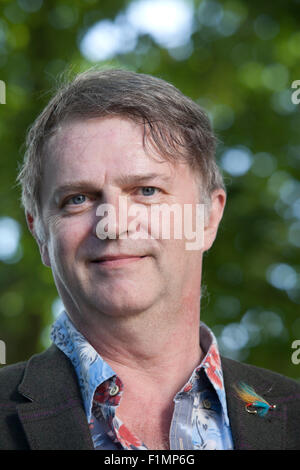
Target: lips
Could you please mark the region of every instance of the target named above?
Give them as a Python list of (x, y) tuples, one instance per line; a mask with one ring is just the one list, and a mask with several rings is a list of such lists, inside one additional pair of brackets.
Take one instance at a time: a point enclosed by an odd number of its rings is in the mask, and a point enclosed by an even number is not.
[(93, 263), (100, 267), (111, 268), (116, 268), (121, 267), (128, 264), (133, 264), (131, 263), (137, 262), (146, 257), (147, 256), (129, 255), (124, 254), (120, 254), (118, 255), (109, 255), (103, 256), (98, 259), (92, 261), (92, 264)]
[(134, 255), (124, 254), (121, 254), (117, 255), (109, 255), (103, 256), (95, 260), (92, 261), (94, 262), (98, 262), (100, 263), (108, 261), (115, 261), (124, 259), (141, 258), (146, 257), (144, 256)]

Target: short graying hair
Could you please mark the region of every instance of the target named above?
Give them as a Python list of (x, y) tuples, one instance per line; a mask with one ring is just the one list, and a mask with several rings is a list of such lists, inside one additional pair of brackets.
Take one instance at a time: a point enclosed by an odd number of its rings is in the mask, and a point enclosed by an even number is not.
[(223, 179), (215, 160), (216, 139), (207, 116), (203, 109), (171, 84), (159, 78), (144, 74), (114, 68), (112, 69), (92, 69), (78, 75), (72, 80), (60, 86), (57, 92), (37, 118), (27, 133), (25, 157), (17, 178), (22, 188), (22, 204), (26, 212), (39, 219), (41, 213), (41, 184), (43, 173), (43, 160), (49, 157), (46, 146), (49, 139), (61, 125), (72, 120), (81, 120), (97, 117), (119, 116), (127, 118), (144, 125), (144, 144), (148, 140), (161, 156), (170, 161), (185, 161), (200, 178), (201, 184), (202, 199), (208, 201), (212, 190), (225, 187)]

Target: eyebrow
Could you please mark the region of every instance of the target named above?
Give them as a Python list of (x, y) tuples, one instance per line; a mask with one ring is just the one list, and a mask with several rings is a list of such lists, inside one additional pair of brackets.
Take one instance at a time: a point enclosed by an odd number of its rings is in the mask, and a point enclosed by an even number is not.
[(73, 191), (71, 192), (78, 191), (79, 192), (85, 190), (83, 191), (94, 192), (100, 192), (100, 190), (95, 187), (95, 185), (88, 181), (73, 181), (75, 182), (66, 183), (56, 188), (52, 195), (51, 200), (54, 201), (58, 201), (58, 200), (63, 194)]
[[(54, 192), (51, 199), (56, 201), (65, 193), (72, 191), (85, 191), (92, 192), (100, 194), (102, 189), (98, 187), (90, 181), (80, 180), (77, 181), (66, 183), (58, 187)], [(118, 177), (116, 181), (119, 185), (123, 186), (135, 184), (141, 184), (158, 179), (166, 182), (170, 182), (171, 176), (156, 173), (152, 173), (146, 174), (125, 174)]]
[(134, 174), (122, 175), (119, 177), (117, 179), (118, 184), (123, 185), (128, 185), (147, 182), (150, 180), (159, 179), (163, 181), (169, 182), (171, 179), (171, 177), (166, 175), (155, 173), (151, 173), (147, 174), (143, 173), (141, 174)]

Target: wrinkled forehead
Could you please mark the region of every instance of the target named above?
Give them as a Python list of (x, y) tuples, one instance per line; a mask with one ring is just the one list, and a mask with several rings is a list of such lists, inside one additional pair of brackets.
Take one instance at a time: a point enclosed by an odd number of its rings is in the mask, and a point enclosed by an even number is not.
[(172, 162), (159, 153), (144, 136), (144, 125), (118, 117), (108, 117), (106, 118), (96, 118), (84, 120), (76, 120), (68, 121), (58, 127), (56, 131), (49, 139), (46, 146), (45, 170), (51, 166), (64, 166), (64, 171), (68, 172), (68, 168), (82, 172), (91, 165), (107, 166), (119, 173), (126, 167), (127, 172), (130, 168), (141, 172), (150, 166), (160, 167), (161, 171), (175, 174), (177, 166), (176, 161)]
[(185, 162), (166, 159), (163, 155), (159, 154), (151, 144), (146, 147), (144, 136), (144, 125), (118, 117), (110, 117), (108, 118), (96, 118), (84, 120), (75, 120), (67, 122), (60, 126), (47, 142), (46, 153), (47, 157), (44, 162), (43, 169), (43, 192), (50, 185), (59, 185), (66, 181), (71, 181), (79, 177), (83, 179), (96, 178), (102, 186), (106, 180), (114, 182), (123, 177), (124, 182), (131, 174), (140, 175), (152, 173), (169, 179), (188, 178), (194, 180), (195, 176)]
[[(110, 117), (104, 117), (92, 118), (83, 120), (77, 119), (68, 120), (59, 126), (48, 140), (45, 146), (46, 162), (53, 159), (57, 165), (61, 159), (68, 158), (74, 160), (81, 164), (90, 159), (92, 155), (101, 158), (104, 165), (108, 161), (112, 165), (117, 162), (117, 168), (121, 171), (120, 163), (134, 166), (138, 165), (142, 168), (148, 158), (161, 166), (163, 170), (175, 174), (176, 170), (183, 166), (187, 166), (187, 161), (185, 160), (174, 151), (171, 159), (154, 145), (149, 128), (142, 123), (136, 122), (128, 118), (118, 116)], [(118, 157), (117, 161), (112, 157)]]

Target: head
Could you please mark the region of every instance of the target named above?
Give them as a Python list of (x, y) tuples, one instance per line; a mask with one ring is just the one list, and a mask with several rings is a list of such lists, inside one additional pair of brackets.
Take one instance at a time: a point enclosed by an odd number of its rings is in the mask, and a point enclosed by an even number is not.
[[(212, 245), (221, 219), (225, 202), (224, 182), (215, 161), (215, 139), (207, 116), (200, 107), (169, 83), (155, 77), (122, 70), (92, 70), (79, 75), (71, 82), (61, 87), (28, 131), (26, 155), (18, 179), (22, 186), (22, 202), (25, 209), (28, 225), (38, 243), (44, 264), (51, 267), (60, 294), (67, 305), (75, 304), (80, 311), (82, 297), (95, 298), (91, 303), (91, 309), (103, 298), (104, 309), (121, 312), (125, 304), (132, 310), (142, 308), (143, 301), (137, 299), (137, 285), (146, 307), (158, 293), (159, 285), (170, 283), (180, 293), (184, 277), (189, 277), (185, 267), (200, 269), (202, 253)], [(162, 173), (170, 178), (172, 185), (162, 190), (168, 195), (157, 203), (204, 203), (208, 209), (206, 223), (206, 241), (197, 261), (194, 253), (184, 253), (184, 241), (173, 240), (153, 241), (140, 240), (134, 242), (117, 239), (108, 241), (98, 240), (95, 230), (97, 220), (96, 211), (98, 204), (110, 202), (116, 206), (116, 196), (126, 195), (130, 203), (137, 202), (129, 191), (129, 185), (119, 183), (121, 176), (132, 174), (137, 172)], [(88, 207), (69, 213), (54, 203), (54, 193), (58, 186), (73, 180), (89, 180), (94, 186), (93, 195), (99, 194)], [(75, 268), (81, 263), (86, 268), (88, 260), (92, 263), (104, 252), (124, 252), (146, 256), (138, 266), (132, 263), (111, 271), (102, 267), (95, 273), (96, 263), (89, 265), (90, 272)], [(101, 281), (102, 291), (96, 294), (93, 279)], [(109, 305), (113, 289), (119, 296), (114, 305)], [(155, 284), (156, 294), (149, 292), (149, 282)], [(149, 181), (146, 186), (155, 187), (153, 181)], [(177, 279), (174, 275), (175, 270), (181, 274)], [(195, 280), (195, 286), (200, 278), (199, 272)]]

